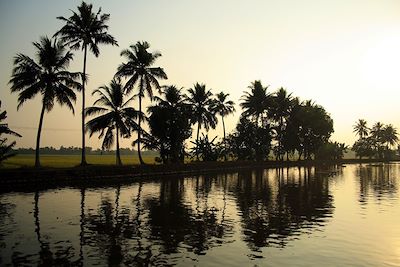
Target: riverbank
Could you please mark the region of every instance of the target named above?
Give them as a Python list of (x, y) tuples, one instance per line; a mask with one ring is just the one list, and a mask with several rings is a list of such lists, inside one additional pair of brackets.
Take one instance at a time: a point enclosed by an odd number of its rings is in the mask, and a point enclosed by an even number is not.
[(89, 185), (100, 185), (122, 181), (129, 182), (137, 180), (162, 178), (166, 176), (195, 175), (207, 173), (233, 171), (258, 168), (275, 168), (292, 167), (315, 166), (323, 166), (360, 163), (382, 163), (382, 160), (368, 159), (343, 159), (332, 161), (287, 161), (279, 162), (275, 161), (259, 162), (238, 161), (218, 162), (194, 162), (186, 164), (154, 165), (146, 165), (142, 166), (138, 165), (117, 166), (105, 165), (89, 165), (84, 167), (54, 168), (44, 168), (36, 169), (31, 167), (27, 168), (9, 169), (0, 169), (0, 181), (1, 191), (9, 191), (20, 187), (35, 186), (58, 186)]

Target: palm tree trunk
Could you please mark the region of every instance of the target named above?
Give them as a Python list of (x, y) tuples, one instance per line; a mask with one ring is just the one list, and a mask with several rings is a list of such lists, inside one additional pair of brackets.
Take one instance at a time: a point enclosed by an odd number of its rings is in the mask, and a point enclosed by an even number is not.
[(86, 70), (87, 50), (87, 46), (85, 43), (84, 48), (84, 62), (83, 67), (82, 86), (82, 126), (81, 124), (82, 132), (82, 149), (81, 162), (81, 166), (87, 165), (86, 159), (85, 142), (85, 113), (84, 115), (85, 109), (85, 92), (86, 74)]
[(199, 121), (198, 123), (197, 135), (196, 140), (196, 157), (198, 161), (199, 159), (199, 150), (198, 152), (199, 138), (200, 127), (201, 125)]
[(36, 144), (35, 159), (35, 167), (39, 167), (41, 166), (40, 161), (40, 143), (41, 133), (43, 121), (44, 114), (45, 110), (45, 106), (43, 102), (41, 113), (40, 116), (40, 117), (38, 129), (37, 136)]
[(145, 164), (142, 158), (141, 154), (141, 150), (140, 146), (141, 142), (141, 124), (142, 116), (141, 118), (142, 106), (142, 92), (139, 92), (139, 113), (138, 127), (139, 125), (138, 134), (138, 153), (140, 164)]
[(222, 120), (223, 129), (224, 139), (224, 145), (225, 151), (224, 156), (224, 160), (227, 161), (227, 157), (226, 152), (227, 154), (226, 149), (226, 134), (224, 120), (224, 116), (221, 116)]
[(119, 139), (119, 129), (117, 125), (116, 127), (116, 165), (122, 165), (121, 159), (120, 156)]

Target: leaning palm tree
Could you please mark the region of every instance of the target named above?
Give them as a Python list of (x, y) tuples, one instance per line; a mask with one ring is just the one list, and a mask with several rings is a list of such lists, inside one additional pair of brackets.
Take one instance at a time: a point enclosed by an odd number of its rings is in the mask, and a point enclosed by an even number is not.
[[(13, 131), (9, 128), (7, 123), (4, 122), (7, 117), (7, 113), (8, 112), (4, 111), (0, 113), (0, 164), (5, 160), (11, 157), (16, 155), (17, 154), (12, 152), (12, 148), (16, 145), (16, 141), (14, 141), (9, 144), (7, 144), (7, 138), (4, 138), (3, 135), (12, 135), (17, 137), (21, 137), (21, 135)], [(1, 107), (1, 100), (0, 102), (0, 109)]]
[(60, 36), (61, 40), (71, 47), (72, 49), (77, 50), (81, 48), (84, 52), (83, 66), (82, 85), (82, 148), (81, 165), (86, 165), (85, 142), (85, 117), (84, 113), (85, 107), (85, 94), (87, 49), (89, 49), (97, 58), (100, 53), (98, 45), (101, 44), (105, 44), (118, 45), (114, 37), (107, 33), (108, 27), (105, 23), (109, 20), (110, 14), (101, 14), (101, 7), (95, 14), (92, 10), (92, 4), (87, 4), (83, 1), (79, 7), (78, 5), (78, 12), (72, 11), (73, 15), (67, 18), (61, 16), (56, 18), (63, 21), (66, 23), (54, 36)]
[(264, 119), (263, 115), (271, 109), (272, 104), (272, 100), (271, 96), (267, 91), (268, 86), (264, 87), (261, 82), (262, 81), (257, 80), (253, 82), (249, 85), (250, 92), (245, 92), (242, 98), (244, 100), (240, 104), (244, 111), (243, 114), (246, 118), (250, 116), (254, 118), (257, 124), (261, 117), (261, 123), (264, 124)]
[(359, 119), (353, 127), (353, 132), (360, 137), (359, 138), (359, 139), (363, 139), (364, 137), (368, 136), (369, 130), (369, 128), (367, 126), (367, 122), (363, 119)]
[(120, 156), (119, 137), (129, 137), (131, 130), (139, 130), (135, 120), (140, 115), (133, 107), (126, 107), (134, 97), (124, 100), (123, 86), (119, 80), (114, 79), (110, 82), (109, 86), (103, 85), (92, 93), (100, 96), (94, 103), (94, 106), (85, 109), (85, 115), (89, 116), (97, 114), (102, 114), (95, 118), (94, 118), (87, 122), (86, 126), (89, 131), (91, 136), (96, 132), (100, 132), (99, 139), (104, 136), (102, 144), (102, 149), (109, 149), (113, 144), (115, 135), (116, 143), (116, 165), (122, 165)]
[[(232, 101), (227, 99), (229, 95), (222, 92), (221, 92), (216, 95), (216, 99), (214, 99), (213, 104), (213, 109), (217, 114), (221, 116), (223, 131), (224, 143), (226, 147), (226, 133), (225, 128), (224, 117), (235, 112), (235, 106), (234, 108), (235, 103)], [(227, 157), (225, 152), (225, 160), (227, 160)]]
[(35, 167), (40, 167), (39, 151), (40, 145), (40, 140), (44, 114), (46, 111), (50, 112), (53, 108), (56, 101), (61, 105), (65, 105), (74, 112), (73, 104), (76, 100), (76, 96), (73, 88), (80, 90), (82, 85), (77, 81), (82, 74), (77, 72), (73, 73), (66, 70), (73, 57), (72, 52), (67, 52), (64, 45), (56, 40), (52, 41), (47, 37), (42, 37), (39, 42), (32, 43), (37, 50), (37, 61), (23, 54), (17, 54), (14, 60), (14, 68), (12, 72), (12, 77), (10, 81), (12, 93), (19, 92), (18, 103), (17, 110), (28, 100), (39, 94), (42, 96), (42, 105), (36, 142)]
[[(197, 123), (197, 127), (196, 144), (199, 144), (199, 136), (200, 130), (202, 126), (208, 131), (210, 127), (214, 130), (216, 126), (217, 120), (215, 112), (212, 107), (213, 107), (212, 93), (211, 90), (206, 90), (206, 85), (202, 84), (196, 83), (193, 88), (189, 89), (187, 99), (188, 104), (192, 106), (192, 125)], [(198, 152), (196, 156), (199, 160), (199, 158)]]
[[(126, 93), (130, 93), (136, 84), (138, 84), (139, 111), (142, 115), (142, 100), (145, 96), (145, 91), (151, 100), (153, 97), (153, 88), (160, 90), (158, 79), (167, 79), (167, 75), (162, 68), (153, 66), (157, 58), (161, 57), (161, 53), (157, 52), (148, 52), (150, 45), (146, 42), (137, 42), (136, 44), (130, 46), (130, 50), (126, 49), (121, 52), (121, 56), (126, 57), (127, 62), (120, 65), (116, 74), (117, 77), (129, 77), (125, 85), (125, 89)], [(139, 159), (141, 164), (144, 164), (141, 154), (141, 130), (142, 132), (141, 123), (145, 116), (138, 116), (138, 126), (139, 126), (137, 142)]]

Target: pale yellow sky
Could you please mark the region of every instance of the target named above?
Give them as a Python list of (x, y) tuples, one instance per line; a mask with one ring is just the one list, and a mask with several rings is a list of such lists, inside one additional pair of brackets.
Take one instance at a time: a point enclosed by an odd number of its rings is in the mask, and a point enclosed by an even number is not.
[[(196, 82), (204, 83), (216, 93), (222, 91), (229, 93), (237, 104), (250, 82), (259, 79), (273, 91), (282, 86), (302, 99), (312, 99), (317, 103), (323, 105), (333, 118), (335, 131), (331, 139), (351, 145), (356, 140), (351, 127), (358, 118), (365, 118), (370, 125), (378, 121), (400, 127), (399, 111), (400, 81), (400, 1), (374, 0), (290, 0), (279, 0), (240, 1), (232, 0), (176, 1), (105, 1), (95, 0), (94, 8), (102, 7), (103, 12), (111, 14), (109, 31), (119, 42), (119, 47), (100, 47), (101, 54), (99, 58), (89, 55), (87, 70), (90, 76), (88, 92), (110, 81), (117, 67), (123, 60), (119, 55), (120, 51), (139, 40), (149, 41), (153, 50), (159, 50), (163, 55), (157, 64), (165, 69), (169, 79), (161, 84), (173, 84), (189, 88)], [(40, 97), (27, 103), (17, 112), (17, 95), (11, 95), (8, 83), (12, 67), (12, 58), (18, 51), (33, 57), (33, 47), (31, 43), (43, 35), (51, 35), (63, 25), (55, 17), (71, 15), (69, 9), (75, 10), (80, 1), (66, 1), (22, 0), (10, 1), (0, 0), (0, 32), (2, 37), (0, 52), (0, 99), (8, 113), (8, 124), (24, 136), (17, 140), (17, 147), (34, 147), (40, 109)], [(45, 115), (41, 146), (80, 146), (80, 115), (81, 98), (79, 94), (74, 117), (67, 109), (56, 106), (51, 113)], [(241, 108), (237, 105), (238, 112), (227, 119), (227, 132), (232, 132), (238, 120)], [(71, 67), (71, 71), (82, 71), (82, 53), (75, 50), (75, 60)], [(86, 141), (89, 146), (99, 147), (100, 142), (96, 135)], [(210, 136), (223, 135), (220, 124), (216, 131), (211, 131)], [(93, 104), (93, 98), (88, 94), (87, 106)], [(122, 146), (130, 146), (131, 140), (124, 140)]]

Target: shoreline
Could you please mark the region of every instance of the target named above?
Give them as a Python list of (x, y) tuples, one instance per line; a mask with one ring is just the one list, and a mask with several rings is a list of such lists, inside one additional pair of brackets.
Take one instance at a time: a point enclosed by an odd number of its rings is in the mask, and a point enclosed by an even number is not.
[(95, 185), (102, 186), (112, 183), (121, 182), (131, 182), (147, 180), (158, 179), (165, 177), (196, 175), (211, 173), (232, 172), (243, 170), (259, 168), (266, 169), (274, 168), (326, 166), (346, 164), (381, 163), (396, 162), (400, 160), (391, 160), (391, 161), (372, 159), (342, 159), (340, 160), (317, 160), (285, 161), (281, 162), (273, 161), (258, 162), (240, 161), (216, 162), (196, 162), (184, 164), (152, 165), (128, 165), (124, 166), (106, 165), (88, 165), (84, 167), (79, 166), (66, 168), (52, 168), (48, 167), (37, 169), (33, 167), (13, 169), (0, 169), (0, 192), (17, 190), (31, 187), (50, 187)]

